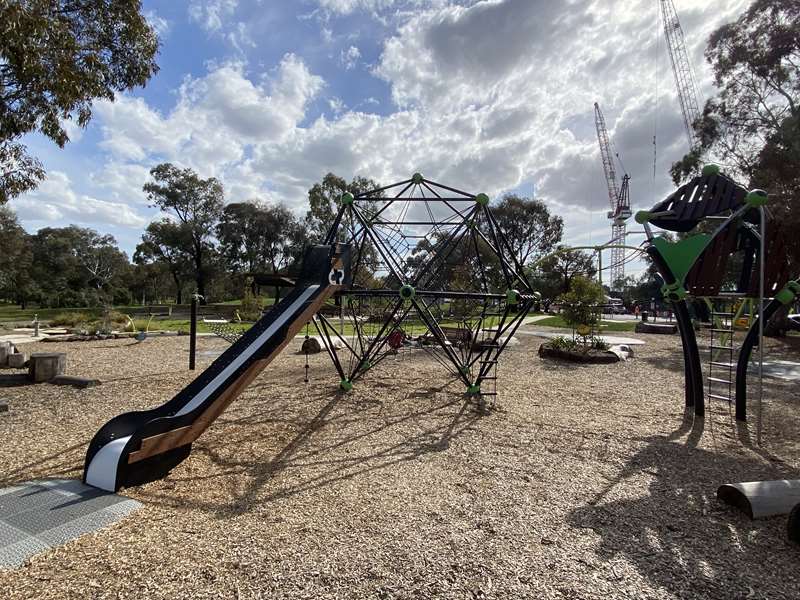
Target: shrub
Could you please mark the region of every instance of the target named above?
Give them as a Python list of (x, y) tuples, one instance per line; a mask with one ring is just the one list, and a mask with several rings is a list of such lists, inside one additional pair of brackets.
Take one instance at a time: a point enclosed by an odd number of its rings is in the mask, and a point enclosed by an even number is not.
[(556, 350), (574, 351), (578, 348), (578, 343), (573, 339), (563, 336), (556, 336), (551, 339), (549, 343), (550, 347)]
[(49, 320), (50, 325), (56, 326), (75, 327), (80, 324), (86, 324), (92, 319), (88, 314), (76, 311), (74, 312), (66, 312), (58, 314)]
[(592, 348), (596, 350), (605, 351), (609, 350), (610, 346), (609, 344), (600, 338), (596, 337), (592, 339)]
[(256, 321), (261, 317), (262, 309), (260, 299), (252, 294), (253, 293), (249, 289), (246, 289), (238, 312), (242, 320), (249, 321)]

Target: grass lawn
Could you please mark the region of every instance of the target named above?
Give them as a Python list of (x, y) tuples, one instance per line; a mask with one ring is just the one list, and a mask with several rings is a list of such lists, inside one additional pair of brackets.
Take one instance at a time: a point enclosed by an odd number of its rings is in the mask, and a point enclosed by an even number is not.
[[(601, 332), (634, 332), (636, 322), (607, 322), (603, 321), (601, 324)], [(546, 319), (539, 320), (535, 322), (535, 326), (546, 326), (572, 329), (572, 326), (566, 324), (561, 316), (553, 316)]]

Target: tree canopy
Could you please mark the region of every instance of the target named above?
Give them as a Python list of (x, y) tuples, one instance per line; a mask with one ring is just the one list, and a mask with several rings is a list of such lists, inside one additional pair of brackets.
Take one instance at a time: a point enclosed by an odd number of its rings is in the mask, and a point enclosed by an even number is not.
[(491, 211), (520, 263), (524, 265), (552, 251), (561, 240), (563, 233), (563, 219), (559, 216), (551, 216), (550, 212), (545, 203), (537, 199), (531, 199), (513, 194), (506, 194), (497, 205)]
[[(717, 94), (706, 102), (703, 113), (694, 125), (699, 141), (696, 148), (672, 166), (672, 175), (676, 184), (697, 172), (702, 162), (708, 160), (721, 162), (728, 174), (744, 181), (748, 187), (766, 189), (770, 196), (769, 209), (781, 225), (791, 231), (800, 228), (800, 59), (800, 0), (754, 0), (737, 21), (722, 26), (710, 35), (705, 55), (714, 72)], [(789, 235), (789, 257), (794, 272), (800, 270), (800, 238)]]
[(157, 207), (177, 220), (183, 231), (183, 240), (187, 245), (183, 250), (191, 260), (197, 292), (202, 297), (206, 297), (206, 285), (211, 270), (215, 249), (212, 236), (222, 213), (224, 202), (224, 190), (222, 184), (215, 178), (202, 179), (190, 168), (182, 169), (169, 163), (163, 163), (150, 170), (152, 181), (146, 183), (143, 187), (152, 206)]
[(158, 69), (155, 59), (158, 49), (158, 37), (143, 15), (140, 0), (7, 0), (0, 3), (0, 204), (34, 187), (45, 176), (41, 163), (29, 154), (19, 139), (29, 132), (39, 132), (62, 147), (70, 140), (64, 121), (73, 121), (82, 128), (88, 123), (92, 114), (92, 102), (99, 98), (113, 100), (116, 93), (144, 85)]

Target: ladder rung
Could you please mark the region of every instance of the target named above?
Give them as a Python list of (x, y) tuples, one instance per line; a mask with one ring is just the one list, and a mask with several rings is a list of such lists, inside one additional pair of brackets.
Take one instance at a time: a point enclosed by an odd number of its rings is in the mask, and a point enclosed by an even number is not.
[(711, 382), (721, 383), (730, 385), (731, 383), (732, 385), (732, 381), (725, 379), (714, 377), (709, 376), (707, 379)]
[(711, 349), (724, 350), (729, 350), (733, 351), (735, 347), (731, 346), (722, 346), (711, 344), (710, 347)]
[(710, 365), (728, 368), (732, 368), (737, 365), (733, 365), (735, 363), (727, 362), (711, 361)]
[(724, 333), (734, 333), (734, 330), (732, 329), (727, 329), (711, 328), (710, 331)]
[(715, 316), (732, 317), (735, 315), (733, 313), (725, 312), (711, 312), (711, 315)]
[(710, 398), (719, 400), (723, 400), (728, 402), (732, 402), (730, 397), (712, 393), (708, 393), (707, 396)]
[(496, 396), (499, 394), (496, 392), (481, 392), (481, 395), (484, 396)]
[(484, 377), (481, 379), (485, 381), (488, 380), (497, 380), (497, 377), (495, 376), (486, 376), (488, 377)]

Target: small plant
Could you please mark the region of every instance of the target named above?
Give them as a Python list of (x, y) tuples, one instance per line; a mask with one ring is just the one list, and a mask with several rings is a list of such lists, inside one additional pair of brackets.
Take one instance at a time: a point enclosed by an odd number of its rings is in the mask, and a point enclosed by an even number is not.
[(259, 298), (253, 295), (249, 288), (246, 288), (238, 312), (242, 320), (249, 321), (256, 321), (261, 317), (262, 311), (262, 306)]
[(609, 350), (610, 346), (607, 342), (600, 338), (594, 337), (592, 341), (591, 345), (593, 349), (601, 351), (605, 351)]
[(572, 281), (568, 292), (561, 295), (558, 299), (562, 307), (562, 316), (565, 323), (573, 327), (581, 339), (580, 349), (585, 353), (589, 351), (595, 338), (593, 334), (594, 328), (598, 323), (600, 318), (598, 307), (604, 298), (604, 293), (600, 284), (590, 279), (580, 276), (575, 276)]

